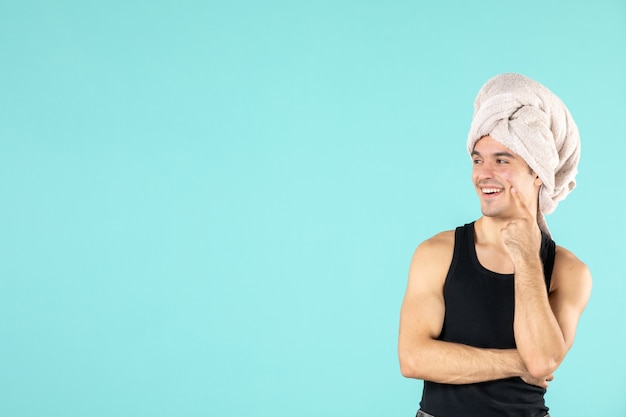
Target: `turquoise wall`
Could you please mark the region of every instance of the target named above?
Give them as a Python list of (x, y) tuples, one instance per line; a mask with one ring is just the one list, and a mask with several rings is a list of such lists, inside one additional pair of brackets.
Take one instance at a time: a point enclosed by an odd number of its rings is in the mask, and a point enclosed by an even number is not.
[(576, 342), (546, 394), (553, 416), (625, 415), (624, 295), (626, 291), (624, 177), (626, 89), (626, 4), (623, 0), (498, 2), (340, 1), (105, 1), (1, 1), (0, 6), (0, 415), (12, 417), (51, 416), (414, 416), (418, 405), (422, 382), (401, 377), (396, 354), (398, 316), (412, 251), (422, 240), (480, 216), (470, 179), (471, 164), (464, 148), (475, 94), (486, 79), (501, 72), (519, 72), (543, 82), (566, 102), (580, 128), (583, 148), (577, 189), (547, 219), (556, 241), (575, 252), (594, 272), (593, 298), (581, 320)]

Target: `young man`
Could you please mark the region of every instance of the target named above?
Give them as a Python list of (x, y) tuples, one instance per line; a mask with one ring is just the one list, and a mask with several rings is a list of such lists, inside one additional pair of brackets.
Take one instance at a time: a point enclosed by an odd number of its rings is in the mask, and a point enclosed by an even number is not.
[(577, 324), (591, 292), (591, 276), (586, 266), (565, 248), (555, 245), (544, 219), (574, 187), (579, 155), (579, 138), (577, 129), (567, 109), (555, 95), (539, 83), (517, 74), (502, 74), (491, 79), (482, 87), (475, 101), (475, 111), (467, 145), (473, 163), (472, 180), (480, 201), (482, 216), (477, 220), (455, 230), (441, 233), (425, 241), (416, 249), (410, 268), (408, 284), (401, 311), (399, 339), (399, 357), (403, 376), (425, 380), (418, 416), (451, 417), (543, 417), (549, 414), (543, 398), (548, 384), (573, 342)]

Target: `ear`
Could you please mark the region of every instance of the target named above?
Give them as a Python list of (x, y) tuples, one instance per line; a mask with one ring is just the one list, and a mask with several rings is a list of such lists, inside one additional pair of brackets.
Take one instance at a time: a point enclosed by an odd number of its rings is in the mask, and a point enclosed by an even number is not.
[(536, 186), (540, 186), (543, 185), (543, 182), (537, 175), (534, 181), (534, 183)]

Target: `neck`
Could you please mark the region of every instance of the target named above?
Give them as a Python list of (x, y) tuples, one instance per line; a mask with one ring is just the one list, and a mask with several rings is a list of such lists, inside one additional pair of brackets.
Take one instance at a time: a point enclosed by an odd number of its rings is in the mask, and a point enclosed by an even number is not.
[(481, 216), (475, 223), (475, 242), (479, 244), (492, 245), (500, 247), (504, 247), (501, 236), (501, 229), (505, 227), (512, 219), (506, 219), (493, 217)]

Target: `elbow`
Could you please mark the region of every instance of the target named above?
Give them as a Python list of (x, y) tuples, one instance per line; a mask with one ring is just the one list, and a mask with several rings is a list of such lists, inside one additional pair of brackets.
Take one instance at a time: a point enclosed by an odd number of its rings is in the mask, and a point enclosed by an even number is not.
[(418, 378), (419, 376), (414, 366), (412, 366), (406, 361), (404, 361), (400, 360), (400, 371), (403, 377), (408, 378)]
[(415, 378), (416, 376), (415, 368), (409, 359), (406, 355), (399, 354), (399, 359), (400, 371), (403, 377), (410, 378)]
[(553, 374), (563, 361), (568, 349), (565, 343), (554, 342), (550, 347), (541, 349), (537, 347), (529, 349), (519, 350), (520, 354), (528, 372), (533, 378), (541, 378), (550, 376)]
[(550, 357), (536, 357), (526, 362), (526, 366), (529, 374), (534, 378), (540, 379), (545, 378), (553, 374), (553, 373), (558, 367), (562, 361), (562, 356), (558, 356)]
[(415, 352), (411, 354), (399, 352), (399, 357), (400, 371), (402, 375), (407, 378), (420, 379), (424, 379), (425, 375), (425, 370), (422, 361), (420, 361), (420, 357), (419, 353)]

